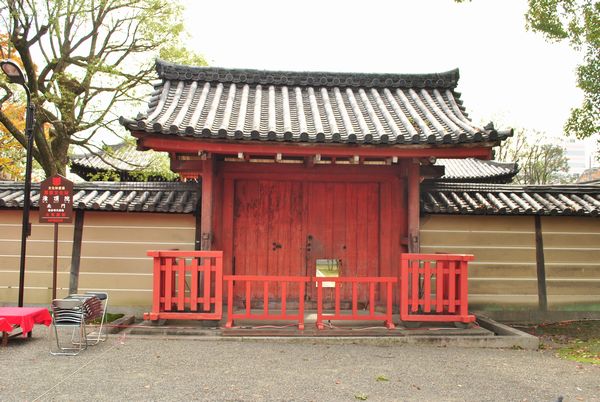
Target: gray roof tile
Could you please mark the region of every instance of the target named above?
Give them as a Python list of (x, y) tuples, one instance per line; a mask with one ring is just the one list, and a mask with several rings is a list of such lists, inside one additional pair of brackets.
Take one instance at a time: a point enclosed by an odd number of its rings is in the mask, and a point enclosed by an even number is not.
[(434, 165), (445, 166), (445, 174), (440, 178), (435, 180), (447, 182), (476, 182), (499, 183), (504, 183), (508, 182), (518, 173), (519, 169), (517, 163), (482, 160), (474, 158), (458, 159), (445, 159), (439, 158)]
[(265, 71), (183, 66), (157, 61), (157, 71), (161, 79), (150, 99), (147, 113), (135, 119), (121, 118), (121, 123), (131, 130), (160, 134), (244, 140), (378, 144), (451, 144), (501, 140), (513, 134), (511, 130), (501, 132), (478, 127), (469, 120), (455, 89), (459, 77), (458, 70), (435, 74), (378, 74)]
[(88, 152), (74, 155), (70, 158), (71, 164), (87, 168), (98, 170), (116, 170), (128, 172), (133, 171), (140, 170), (148, 167), (152, 161), (156, 154), (152, 151), (137, 151), (135, 147), (124, 142), (119, 144), (110, 146), (112, 152), (99, 151), (95, 153)]
[(586, 185), (529, 186), (485, 184), (449, 183), (435, 183), (423, 187), (421, 191), (421, 209), (424, 213), (443, 214), (536, 215), (551, 215), (600, 216), (600, 186)]
[[(84, 183), (74, 183), (73, 202), (74, 209), (109, 211), (151, 212), (178, 213), (192, 213), (196, 210), (199, 194), (200, 185), (198, 183), (144, 182), (88, 182)], [(9, 182), (0, 182), (0, 208), (23, 208), (23, 183)], [(39, 184), (32, 184), (31, 197), (32, 207), (37, 208), (39, 199)]]
[[(464, 183), (434, 183), (421, 187), (421, 209), (423, 213), (434, 214), (489, 215), (515, 215), (600, 216), (600, 186), (589, 185), (532, 186)], [(179, 213), (194, 213), (198, 202), (200, 185), (196, 183), (178, 183), (89, 182), (74, 185), (74, 208), (79, 209), (105, 211), (125, 211)], [(7, 182), (0, 182), (0, 208), (23, 208), (23, 183)], [(34, 207), (38, 206), (39, 192), (39, 185), (34, 183), (31, 197)]]

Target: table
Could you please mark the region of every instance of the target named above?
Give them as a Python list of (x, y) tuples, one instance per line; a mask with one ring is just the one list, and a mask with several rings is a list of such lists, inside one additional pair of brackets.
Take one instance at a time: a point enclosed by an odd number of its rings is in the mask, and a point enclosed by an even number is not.
[(7, 320), (4, 318), (0, 318), (0, 331), (2, 334), (2, 346), (6, 346), (7, 345), (8, 337), (8, 333), (12, 331), (13, 328), (11, 324), (9, 324)]
[[(29, 307), (0, 307), (0, 320), (5, 321), (3, 325), (6, 329), (6, 325), (10, 326), (12, 331), (13, 326), (19, 326), (21, 329), (22, 336), (31, 336), (31, 332), (35, 324), (42, 324), (49, 326), (52, 322), (52, 318), (47, 308)], [(2, 330), (3, 334), (3, 340), (9, 331)]]

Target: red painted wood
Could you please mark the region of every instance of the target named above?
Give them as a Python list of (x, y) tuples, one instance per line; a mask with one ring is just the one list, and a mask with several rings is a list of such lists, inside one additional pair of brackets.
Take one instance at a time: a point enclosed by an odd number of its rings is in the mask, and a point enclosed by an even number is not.
[(400, 262), (400, 312), (401, 318), (409, 316), (408, 306), (409, 290), (409, 282), (410, 260), (407, 258), (402, 258)]
[[(315, 259), (338, 259), (342, 261), (342, 275), (353, 276), (377, 273), (379, 269), (379, 185), (375, 183), (324, 183), (318, 182), (304, 183), (289, 181), (236, 180), (234, 185), (233, 242), (233, 254), (236, 264), (236, 275), (315, 275)], [(366, 289), (360, 289), (360, 298), (366, 301), (368, 296)], [(308, 235), (312, 237), (310, 251), (305, 247)], [(252, 292), (252, 298), (261, 297), (261, 291), (256, 289)], [(343, 297), (347, 300), (351, 299), (350, 289), (346, 289)], [(270, 297), (279, 298), (274, 289)], [(309, 289), (309, 295), (314, 293), (314, 289)]]
[(184, 311), (185, 307), (184, 299), (185, 297), (185, 280), (186, 260), (180, 260), (176, 267), (177, 283), (177, 311)]
[(418, 309), (418, 296), (419, 280), (418, 276), (419, 262), (418, 260), (413, 260), (409, 270), (412, 281), (411, 286), (411, 311), (415, 313)]
[(173, 280), (173, 273), (172, 268), (173, 258), (165, 258), (165, 264), (164, 268), (165, 274), (165, 286), (164, 284), (165, 298), (164, 309), (168, 311), (172, 310), (172, 301), (173, 285), (174, 287)]
[(424, 262), (424, 293), (423, 291), (424, 297), (424, 312), (430, 313), (431, 311), (431, 261), (428, 260)]
[[(393, 329), (394, 325), (392, 319), (392, 300), (393, 298), (392, 285), (397, 283), (397, 277), (348, 277), (330, 278), (317, 277), (313, 278), (317, 285), (317, 316), (316, 325), (318, 329), (324, 329), (324, 320), (367, 320), (384, 321), (384, 325), (389, 329)], [(374, 303), (370, 303), (371, 305), (368, 311), (358, 311), (359, 285), (367, 285), (366, 288), (373, 289), (369, 291), (371, 301), (375, 299), (375, 287), (384, 284), (388, 290), (384, 293), (388, 296), (384, 303), (386, 309), (385, 313), (375, 312)], [(335, 310), (333, 314), (328, 314), (324, 313), (324, 301), (323, 282), (335, 282)], [(352, 308), (350, 313), (342, 313), (339, 307), (341, 299), (339, 289), (345, 284), (350, 284), (351, 291), (352, 296), (351, 303)]]
[[(233, 308), (234, 302), (234, 281), (229, 280), (227, 285), (228, 289), (228, 295), (227, 299), (228, 305), (227, 310), (228, 312), (227, 317), (226, 328), (230, 328), (233, 326), (234, 322)], [(225, 280), (227, 277), (229, 276), (225, 276)]]
[(224, 179), (223, 188), (222, 220), (222, 226), (218, 236), (219, 238), (223, 239), (221, 246), (224, 254), (224, 273), (228, 275), (233, 274), (234, 256), (233, 252), (234, 230), (233, 219), (234, 221), (234, 181), (230, 178)]
[(303, 165), (293, 164), (235, 163), (231, 162), (227, 162), (219, 165), (219, 171), (222, 172), (225, 178), (265, 180), (275, 180), (277, 181), (288, 180), (320, 182), (381, 182), (395, 179), (406, 174), (404, 165), (377, 166), (373, 165), (316, 165), (310, 168)]
[(198, 311), (198, 285), (199, 280), (198, 269), (199, 271), (198, 263), (198, 259), (193, 258), (191, 262), (191, 278), (190, 301), (190, 311)]
[(161, 269), (160, 258), (154, 258), (153, 263), (153, 304), (152, 311), (150, 314), (150, 320), (158, 320), (158, 315), (161, 310), (161, 306), (160, 301), (162, 288), (161, 287), (161, 280), (162, 274)]
[(203, 308), (205, 311), (209, 311), (211, 306), (210, 300), (211, 286), (206, 284), (212, 284), (211, 269), (211, 265), (209, 259), (205, 258), (203, 261), (202, 267), (204, 274), (204, 278), (203, 276), (205, 286), (204, 287), (203, 304)]
[(315, 145), (270, 143), (266, 144), (243, 142), (221, 142), (217, 140), (205, 140), (196, 138), (166, 137), (162, 135), (155, 135), (143, 132), (133, 131), (132, 135), (138, 138), (138, 146), (151, 148), (157, 151), (174, 152), (185, 154), (196, 154), (200, 151), (217, 154), (236, 155), (241, 152), (250, 155), (275, 155), (279, 153), (285, 156), (312, 156), (319, 154), (325, 157), (352, 157), (356, 155), (363, 157), (390, 157), (395, 156), (403, 158), (426, 157), (432, 156), (445, 158), (474, 157), (485, 159), (491, 159), (491, 145), (475, 147), (470, 146), (460, 147), (453, 145), (449, 147), (438, 146), (434, 147), (429, 147), (421, 145), (392, 145), (384, 147), (371, 145), (353, 146), (339, 144), (325, 144)]
[(440, 313), (443, 311), (444, 289), (446, 285), (444, 279), (444, 272), (445, 264), (447, 260), (438, 260), (436, 263), (436, 313)]
[(457, 280), (455, 266), (457, 261), (448, 261), (448, 272), (447, 276), (448, 292), (448, 313), (455, 313), (456, 301), (456, 295), (455, 290)]
[[(227, 282), (228, 292), (228, 315), (226, 325), (227, 328), (231, 328), (234, 324), (235, 320), (253, 319), (258, 320), (293, 320), (298, 322), (298, 327), (300, 330), (304, 329), (304, 284), (311, 279), (307, 277), (293, 276), (244, 275), (226, 275), (222, 278)], [(260, 289), (263, 302), (262, 312), (257, 313), (252, 311), (251, 304), (249, 296), (247, 298), (246, 308), (240, 312), (234, 309), (234, 296), (235, 282), (239, 282), (246, 290), (247, 295), (250, 295), (253, 289)], [(287, 309), (287, 294), (288, 284), (294, 284), (299, 290), (296, 297), (298, 312), (295, 314), (290, 314)], [(274, 287), (281, 289), (280, 291), (283, 296), (279, 309), (271, 310), (269, 306), (269, 297)]]
[(419, 243), (420, 209), (420, 168), (419, 164), (412, 161), (408, 163), (408, 199), (407, 203), (408, 213), (408, 233), (409, 239), (408, 244), (410, 253), (419, 253), (420, 249)]
[[(217, 320), (222, 318), (222, 311), (223, 253), (219, 251), (169, 251), (155, 250), (147, 253), (154, 258), (153, 307), (152, 312), (144, 314), (144, 318), (153, 320), (164, 319), (204, 319)], [(200, 271), (204, 272), (203, 288), (199, 290), (198, 281)], [(199, 302), (203, 304), (203, 313), (197, 313)], [(192, 260), (190, 264), (186, 266), (186, 258)], [(199, 265), (197, 259), (203, 259), (203, 264)], [(210, 296), (213, 288), (215, 294)], [(189, 279), (192, 283), (185, 283)], [(186, 272), (191, 272), (188, 277)]]
[(213, 228), (213, 215), (214, 181), (214, 163), (213, 159), (208, 159), (203, 163), (202, 181), (201, 190), (202, 188), (201, 207), (201, 234), (202, 232), (201, 247), (204, 250), (209, 250), (212, 248)]
[[(412, 254), (406, 253), (401, 255), (400, 318), (403, 321), (459, 322), (468, 323), (475, 321), (475, 316), (468, 314), (468, 291), (461, 286), (468, 283), (467, 270), (468, 261), (473, 259), (473, 255), (433, 254)], [(435, 274), (435, 291), (428, 284), (428, 279)], [(418, 286), (419, 274), (425, 277), (422, 289)], [(433, 299), (435, 304), (435, 312), (430, 312), (428, 305)], [(436, 265), (435, 271), (431, 269), (431, 265), (434, 261)], [(423, 262), (423, 269), (418, 268), (419, 262)], [(456, 312), (456, 305), (460, 306), (460, 311)], [(417, 295), (422, 291), (423, 297)], [(407, 286), (410, 280), (412, 287)], [(424, 309), (420, 313), (419, 308)]]
[(460, 296), (460, 315), (463, 317), (468, 315), (468, 264), (466, 260), (461, 260), (459, 264), (460, 264), (460, 288), (459, 292)]

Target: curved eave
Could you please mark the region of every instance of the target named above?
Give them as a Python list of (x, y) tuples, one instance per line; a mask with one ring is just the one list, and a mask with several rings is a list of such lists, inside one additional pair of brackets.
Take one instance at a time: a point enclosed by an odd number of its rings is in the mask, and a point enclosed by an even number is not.
[(197, 154), (201, 152), (229, 155), (244, 153), (251, 155), (270, 155), (281, 154), (285, 156), (315, 156), (313, 155), (351, 157), (355, 156), (367, 158), (396, 157), (400, 158), (415, 157), (433, 157), (448, 158), (474, 157), (488, 160), (491, 156), (491, 148), (497, 144), (496, 142), (466, 143), (459, 146), (452, 144), (394, 144), (340, 143), (253, 141), (238, 140), (233, 141), (222, 138), (168, 136), (140, 131), (132, 131), (132, 135), (138, 138), (138, 148), (174, 153), (189, 154)]

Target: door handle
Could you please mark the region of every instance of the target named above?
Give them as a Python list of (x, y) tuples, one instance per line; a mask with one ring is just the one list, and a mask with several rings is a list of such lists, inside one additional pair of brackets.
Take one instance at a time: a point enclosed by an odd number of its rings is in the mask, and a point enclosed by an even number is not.
[(272, 251), (276, 251), (277, 249), (281, 249), (282, 247), (282, 245), (280, 243), (274, 242), (272, 244)]

